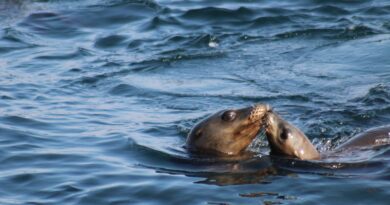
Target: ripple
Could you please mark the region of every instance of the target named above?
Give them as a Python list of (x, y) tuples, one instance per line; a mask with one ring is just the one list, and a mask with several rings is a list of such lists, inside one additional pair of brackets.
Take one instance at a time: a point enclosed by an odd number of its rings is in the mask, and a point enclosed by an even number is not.
[(47, 12), (42, 12), (40, 13), (34, 13), (29, 15), (24, 21), (21, 25), (31, 29), (31, 31), (38, 34), (49, 35), (49, 36), (63, 38), (63, 33), (72, 36), (76, 36), (82, 34), (82, 33), (75, 25), (70, 18), (66, 16), (59, 13)]
[(290, 31), (282, 33), (275, 35), (275, 37), (284, 39), (287, 38), (304, 37), (308, 37), (325, 36), (329, 36), (329, 37), (334, 35), (334, 33), (338, 33), (343, 32), (343, 29), (339, 29), (323, 28), (317, 28), (313, 29), (307, 29)]
[(61, 60), (74, 59), (81, 58), (87, 56), (91, 56), (91, 52), (89, 50), (82, 48), (78, 48), (77, 50), (71, 53), (66, 53), (56, 54), (51, 51), (47, 53), (50, 53), (50, 55), (39, 55), (36, 57), (35, 58), (39, 60)]
[(110, 5), (97, 5), (88, 7), (72, 13), (70, 16), (71, 19), (79, 25), (85, 27), (93, 28), (98, 27), (113, 27), (123, 25), (121, 24), (136, 22), (146, 18), (151, 15), (155, 14), (160, 8), (158, 4), (153, 1), (149, 1), (147, 0), (143, 1), (141, 0), (139, 1), (119, 1), (114, 3)]
[(255, 12), (250, 9), (243, 7), (241, 7), (235, 10), (226, 9), (224, 8), (211, 7), (207, 7), (205, 8), (195, 9), (191, 9), (185, 12), (181, 17), (190, 20), (194, 21), (209, 22), (219, 22), (238, 21), (242, 20), (247, 21), (251, 19), (254, 15)]
[[(104, 186), (97, 188), (88, 191), (88, 194), (82, 196), (78, 202), (80, 204), (92, 204), (97, 202), (103, 202), (107, 204), (121, 204), (136, 203), (136, 200), (130, 200), (125, 196), (130, 193), (134, 191), (135, 190), (130, 190), (129, 186), (125, 184), (117, 184), (109, 186)], [(113, 198), (113, 197), (112, 193), (116, 193), (117, 197)]]
[(379, 6), (372, 6), (367, 8), (361, 9), (363, 10), (362, 13), (370, 15), (376, 15), (374, 16), (381, 15), (389, 15), (390, 10), (390, 6), (388, 5), (383, 5)]
[(382, 84), (378, 84), (371, 88), (370, 88), (368, 92), (365, 96), (354, 99), (353, 101), (363, 103), (369, 106), (388, 105), (390, 102), (390, 97), (389, 86)]
[(251, 26), (249, 27), (254, 28), (256, 28), (264, 26), (274, 26), (278, 24), (283, 24), (292, 23), (292, 19), (290, 17), (286, 16), (269, 16), (265, 17), (259, 17), (255, 19), (250, 22)]
[(297, 160), (288, 160), (279, 158), (274, 160), (275, 166), (281, 169), (290, 171), (295, 172), (299, 172), (303, 173), (306, 172), (314, 174), (331, 176), (339, 178), (340, 177), (355, 177), (359, 178), (363, 175), (369, 176), (376, 173), (381, 170), (385, 167), (385, 163), (378, 161), (370, 160), (372, 161), (364, 160), (363, 161), (359, 160), (354, 162), (348, 161), (348, 159), (342, 159), (338, 157), (336, 162), (332, 162), (334, 159), (325, 159), (325, 162), (313, 162)]
[[(17, 167), (24, 163), (31, 163), (31, 165), (38, 165), (36, 166), (45, 165), (50, 165), (54, 162), (63, 162), (61, 163), (70, 162), (74, 162), (75, 159), (78, 159), (78, 161), (86, 161), (90, 158), (88, 156), (84, 156), (83, 152), (77, 153), (57, 153), (53, 151), (38, 151), (41, 149), (36, 149), (34, 153), (26, 152), (27, 151), (22, 151), (17, 155), (5, 157), (5, 158), (1, 160), (1, 163), (6, 164), (7, 164), (8, 168)], [(70, 149), (67, 151), (72, 151), (74, 152), (76, 150)]]
[(33, 48), (38, 46), (33, 42), (31, 42), (32, 40), (30, 35), (12, 28), (6, 28), (2, 31), (4, 31), (4, 34), (0, 36), (2, 37), (0, 41), (0, 53), (6, 53), (15, 51), (20, 49)]
[(10, 125), (14, 125), (31, 128), (36, 129), (56, 129), (55, 126), (51, 125), (51, 124), (33, 119), (28, 118), (19, 116), (7, 116), (3, 117), (0, 117), (0, 122)]
[(111, 35), (104, 37), (100, 38), (95, 42), (95, 46), (101, 48), (106, 48), (115, 47), (119, 45), (125, 41), (126, 39), (126, 37), (121, 35)]
[[(177, 35), (169, 37), (166, 41), (167, 43), (172, 44), (179, 44), (182, 49), (185, 47), (192, 48), (205, 48), (205, 47), (209, 48), (209, 44), (211, 41), (218, 42), (218, 37), (210, 35), (211, 34), (202, 34), (200, 35), (191, 35), (187, 36)], [(168, 54), (173, 52), (171, 51), (166, 51), (161, 53), (162, 54)]]
[(162, 27), (168, 27), (179, 28), (183, 25), (182, 24), (179, 20), (174, 17), (169, 16), (167, 17), (154, 17), (142, 26), (139, 28), (143, 31), (157, 30)]
[(1, 95), (1, 97), (0, 98), (4, 100), (13, 100), (14, 98), (7, 95)]
[(128, 44), (127, 48), (131, 49), (135, 49), (141, 46), (144, 42), (144, 41), (139, 39), (137, 40), (133, 40)]
[(365, 25), (361, 24), (362, 25), (354, 25), (349, 27), (337, 37), (340, 38), (351, 38), (353, 39), (368, 36), (381, 33), (381, 32), (375, 29)]
[(333, 16), (334, 15), (347, 15), (351, 13), (346, 9), (343, 9), (343, 8), (332, 5), (323, 5), (310, 10), (312, 12), (320, 13)]
[(148, 89), (144, 89), (130, 85), (126, 84), (119, 84), (110, 90), (109, 93), (113, 95), (132, 96), (144, 96), (146, 95), (151, 96), (155, 96), (159, 95), (159, 92)]

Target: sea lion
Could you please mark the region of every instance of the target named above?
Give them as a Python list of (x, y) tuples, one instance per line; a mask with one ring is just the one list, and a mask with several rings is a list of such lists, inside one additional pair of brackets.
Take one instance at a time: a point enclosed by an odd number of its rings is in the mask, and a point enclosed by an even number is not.
[(312, 144), (303, 132), (296, 127), (291, 124), (283, 119), (278, 115), (274, 112), (267, 112), (265, 120), (266, 127), (265, 125), (266, 136), (271, 150), (270, 155), (285, 155), (294, 157), (305, 160), (311, 160), (320, 158), (320, 154)]
[(193, 127), (188, 136), (186, 142), (186, 148), (192, 152), (213, 154), (220, 155), (238, 155), (244, 151), (253, 140), (259, 132), (262, 125), (262, 120), (266, 113), (270, 110), (270, 106), (265, 104), (257, 104), (248, 108), (223, 110), (216, 113), (203, 120)]
[(337, 147), (336, 147), (335, 151), (341, 151), (358, 148), (371, 147), (379, 146), (383, 145), (390, 144), (390, 125), (387, 125), (383, 126), (369, 129), (362, 133), (356, 135), (344, 143)]
[[(270, 155), (281, 155), (288, 156), (304, 160), (317, 160), (327, 155), (323, 154), (320, 154), (303, 132), (296, 127), (289, 123), (274, 112), (270, 111), (265, 115), (264, 121), (267, 139), (271, 150)], [(333, 152), (341, 152), (347, 150), (365, 147), (371, 147), (390, 143), (390, 125), (382, 127), (374, 128), (353, 137), (351, 139), (337, 147)]]

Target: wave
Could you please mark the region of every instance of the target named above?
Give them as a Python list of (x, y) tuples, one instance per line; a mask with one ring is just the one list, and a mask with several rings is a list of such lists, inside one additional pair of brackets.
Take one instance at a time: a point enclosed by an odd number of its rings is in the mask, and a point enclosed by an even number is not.
[(33, 36), (32, 35), (22, 31), (16, 30), (18, 29), (8, 27), (3, 29), (1, 34), (0, 45), (0, 53), (4, 54), (10, 52), (16, 51), (22, 49), (29, 49), (34, 48), (38, 46), (35, 41)]
[[(92, 52), (89, 50), (82, 48), (78, 48), (74, 51), (69, 53), (58, 53), (51, 51), (43, 51), (39, 53), (35, 54), (36, 55), (35, 59), (42, 60), (65, 60), (82, 58), (88, 56), (92, 56)], [(49, 54), (46, 54), (47, 53)]]
[(241, 7), (237, 9), (230, 9), (214, 7), (204, 7), (206, 8), (192, 9), (184, 12), (181, 16), (181, 18), (182, 18), (193, 21), (199, 21), (212, 23), (213, 22), (217, 22), (222, 23), (228, 21), (247, 21), (254, 17), (256, 13), (256, 12), (251, 9), (243, 7)]
[(115, 35), (111, 35), (103, 37), (100, 38), (95, 41), (95, 46), (99, 48), (109, 48), (116, 47), (124, 42), (127, 38), (127, 37), (122, 35), (118, 35), (114, 34)]
[(366, 105), (367, 106), (373, 106), (386, 105), (386, 106), (390, 104), (390, 88), (388, 85), (384, 84), (378, 84), (374, 86), (370, 88), (369, 88), (368, 92), (364, 96), (353, 99), (352, 101), (358, 103), (362, 103)]

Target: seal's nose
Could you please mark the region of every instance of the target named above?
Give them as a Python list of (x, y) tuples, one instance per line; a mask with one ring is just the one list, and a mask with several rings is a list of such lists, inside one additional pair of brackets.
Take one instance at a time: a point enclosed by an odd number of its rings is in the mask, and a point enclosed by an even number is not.
[(253, 107), (253, 109), (260, 109), (264, 112), (272, 112), (272, 107), (268, 104), (255, 104)]
[(250, 115), (250, 120), (253, 121), (257, 121), (262, 119), (268, 112), (272, 111), (272, 107), (267, 104), (257, 104), (253, 106)]

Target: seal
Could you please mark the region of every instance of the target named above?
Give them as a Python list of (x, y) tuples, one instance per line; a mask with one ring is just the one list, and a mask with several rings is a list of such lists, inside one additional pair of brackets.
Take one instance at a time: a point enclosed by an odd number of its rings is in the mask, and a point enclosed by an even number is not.
[[(320, 154), (302, 131), (288, 122), (272, 111), (269, 111), (264, 118), (265, 127), (267, 139), (271, 150), (269, 155), (274, 155), (287, 156), (304, 160), (317, 160), (324, 156)], [(342, 152), (348, 150), (366, 147), (373, 147), (388, 144), (390, 144), (390, 125), (379, 127), (368, 130), (353, 137), (351, 139), (337, 147), (333, 152)]]
[(219, 155), (238, 155), (244, 152), (244, 151), (257, 135), (263, 125), (263, 118), (267, 112), (271, 109), (269, 105), (265, 104), (257, 104), (253, 106), (240, 109), (229, 109), (220, 111), (208, 117), (197, 124), (193, 127), (188, 136), (186, 142), (186, 148), (191, 152), (203, 153)]
[(335, 151), (340, 151), (354, 149), (358, 148), (373, 147), (390, 144), (390, 125), (384, 125), (386, 126), (377, 127), (369, 129), (362, 133), (356, 135), (344, 143), (337, 147), (336, 147)]
[(282, 155), (289, 156), (297, 158), (304, 160), (309, 160), (320, 159), (320, 154), (302, 131), (288, 122), (283, 119), (278, 115), (274, 112), (270, 112), (266, 114), (265, 127), (265, 133), (271, 150), (270, 155)]

